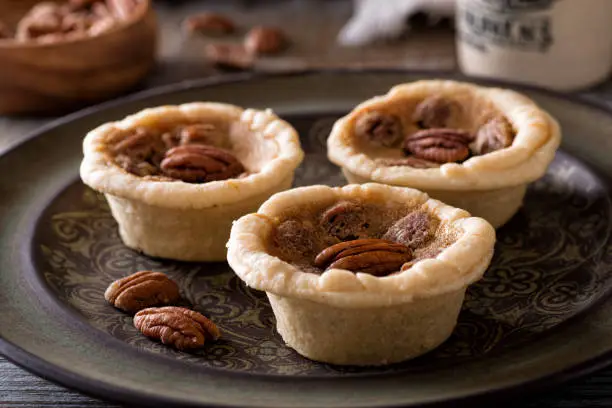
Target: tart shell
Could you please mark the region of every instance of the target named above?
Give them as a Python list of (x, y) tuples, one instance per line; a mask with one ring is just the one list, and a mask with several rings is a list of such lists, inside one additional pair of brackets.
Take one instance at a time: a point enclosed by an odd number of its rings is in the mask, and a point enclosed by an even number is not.
[[(484, 219), (472, 217), (465, 211), (448, 206), (416, 190), (370, 183), (336, 188), (317, 186), (298, 188), (277, 194), (263, 204), (257, 212), (240, 218), (233, 226), (228, 245), (228, 262), (235, 272), (247, 285), (256, 289), (266, 291), (277, 320), (277, 329), (287, 344), (306, 357), (327, 363), (360, 365), (377, 365), (406, 360), (427, 352), (443, 342), (451, 333), (456, 323), (466, 289), (469, 285), (482, 277), (492, 257), (496, 231)], [(330, 269), (319, 275), (307, 272), (270, 254), (268, 241), (282, 214), (288, 209), (294, 209), (304, 204), (325, 206), (339, 200), (372, 200), (403, 203), (435, 215), (446, 225), (459, 232), (456, 240), (434, 257), (418, 261), (404, 271), (384, 277), (375, 277), (369, 274), (338, 269)]]
[[(486, 88), (454, 81), (429, 80), (394, 86), (386, 95), (375, 97), (360, 104), (350, 113), (336, 122), (328, 140), (328, 157), (334, 163), (342, 167), (343, 173), (350, 183), (374, 182), (416, 188), (451, 205), (463, 208), (475, 216), (484, 218), (496, 227), (501, 226), (511, 218), (521, 206), (527, 184), (543, 176), (554, 157), (561, 140), (561, 131), (557, 122), (528, 98), (514, 91), (495, 88)], [(436, 168), (419, 169), (408, 166), (385, 166), (377, 163), (376, 158), (363, 151), (353, 136), (355, 121), (364, 112), (380, 109), (384, 111), (390, 104), (414, 106), (416, 102), (432, 95), (438, 95), (454, 98), (483, 101), (505, 116), (514, 128), (516, 135), (511, 146), (487, 154), (474, 156), (461, 163), (448, 163)], [(480, 110), (473, 108), (466, 111), (475, 117), (482, 114)], [(493, 204), (485, 204), (484, 200), (491, 200)], [(404, 116), (410, 117), (409, 111)]]
[[(226, 256), (225, 246), (233, 221), (242, 215), (256, 210), (269, 196), (291, 186), (295, 170), (304, 157), (296, 131), (287, 123), (270, 111), (243, 109), (233, 105), (205, 102), (199, 102), (175, 106), (166, 106), (146, 109), (117, 122), (104, 124), (88, 133), (83, 142), (84, 157), (80, 171), (82, 180), (93, 189), (105, 194), (113, 215), (119, 225), (120, 236), (127, 246), (151, 256), (187, 261), (224, 261)], [(244, 177), (198, 184), (187, 183), (179, 180), (156, 179), (137, 176), (127, 172), (117, 165), (109, 158), (107, 140), (117, 129), (124, 130), (177, 123), (204, 121), (208, 118), (221, 119), (231, 124), (229, 132), (242, 132), (230, 136), (237, 140), (241, 137), (257, 137), (257, 148), (266, 159), (258, 161), (253, 156), (253, 149), (243, 148), (241, 159), (258, 168)]]

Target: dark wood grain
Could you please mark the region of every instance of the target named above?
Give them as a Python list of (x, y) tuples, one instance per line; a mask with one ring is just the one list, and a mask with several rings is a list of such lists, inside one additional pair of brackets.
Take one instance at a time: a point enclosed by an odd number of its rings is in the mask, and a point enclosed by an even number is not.
[[(415, 33), (399, 43), (366, 50), (340, 49), (334, 43), (335, 34), (350, 13), (350, 5), (347, 1), (297, 0), (284, 2), (274, 1), (256, 5), (247, 1), (181, 2), (170, 7), (163, 3), (156, 5), (162, 28), (162, 41), (159, 61), (156, 69), (143, 86), (147, 87), (175, 82), (179, 80), (219, 74), (202, 56), (203, 45), (209, 40), (202, 38), (186, 38), (178, 28), (182, 19), (191, 13), (208, 8), (230, 12), (243, 28), (255, 23), (275, 23), (284, 27), (294, 40), (295, 45), (279, 58), (266, 58), (258, 62), (257, 70), (279, 70), (312, 66), (329, 66), (350, 65), (402, 67), (424, 69), (453, 69), (455, 65), (452, 32), (447, 28), (439, 30), (426, 29)], [(38, 408), (43, 407), (57, 407), (118, 408), (115, 404), (106, 403), (63, 388), (31, 374), (0, 357), (0, 407)], [(563, 408), (612, 407), (612, 367), (597, 374), (558, 388), (509, 401), (508, 406), (528, 408)], [(49, 120), (38, 118), (0, 118), (0, 152), (22, 139), (31, 131)], [(583, 94), (586, 98), (612, 106), (612, 81)], [(503, 407), (501, 402), (496, 406)]]

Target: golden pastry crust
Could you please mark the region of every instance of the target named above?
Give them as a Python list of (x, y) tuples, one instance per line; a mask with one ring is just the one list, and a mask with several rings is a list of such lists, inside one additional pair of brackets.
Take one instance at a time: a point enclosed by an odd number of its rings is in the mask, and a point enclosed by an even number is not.
[[(343, 308), (356, 308), (390, 306), (464, 289), (471, 283), (481, 278), (492, 256), (495, 239), (495, 230), (483, 219), (471, 217), (466, 211), (448, 206), (416, 190), (375, 184), (363, 184), (334, 188), (323, 186), (313, 186), (295, 189), (277, 194), (263, 204), (256, 214), (250, 214), (241, 218), (234, 224), (228, 244), (228, 262), (238, 276), (250, 286), (280, 296), (301, 299)], [(306, 202), (310, 205), (323, 207), (342, 199), (375, 200), (402, 203), (408, 207), (420, 209), (439, 218), (443, 227), (457, 232), (457, 239), (435, 257), (418, 261), (404, 271), (386, 277), (377, 277), (364, 273), (354, 273), (346, 270), (330, 269), (319, 275), (302, 271), (297, 267), (270, 254), (268, 250), (267, 243), (277, 223), (275, 219), (288, 210), (298, 208)]]
[[(513, 91), (495, 88), (488, 88), (452, 81), (431, 80), (399, 85), (392, 88), (386, 95), (375, 97), (360, 104), (350, 113), (336, 122), (328, 140), (328, 156), (330, 160), (355, 176), (363, 179), (387, 184), (408, 186), (426, 190), (452, 190), (456, 191), (498, 189), (532, 182), (542, 176), (552, 160), (561, 140), (561, 133), (557, 122), (528, 98)], [(461, 163), (448, 163), (432, 168), (416, 168), (408, 166), (387, 167), (375, 161), (385, 157), (389, 154), (389, 150), (379, 149), (365, 149), (353, 135), (356, 120), (362, 113), (375, 110), (392, 113), (401, 116), (406, 121), (411, 121), (411, 114), (418, 102), (432, 95), (437, 95), (460, 101), (467, 120), (460, 124), (462, 128), (474, 132), (495, 114), (502, 114), (513, 127), (516, 135), (511, 146), (487, 154), (474, 156)], [(410, 129), (411, 123), (404, 123), (406, 129)]]
[[(84, 157), (81, 167), (81, 176), (84, 182), (97, 191), (159, 207), (182, 209), (197, 209), (229, 204), (261, 194), (271, 187), (279, 184), (291, 174), (303, 159), (304, 154), (300, 146), (298, 135), (292, 127), (269, 110), (263, 111), (244, 109), (229, 104), (199, 102), (173, 106), (166, 106), (147, 109), (119, 121), (102, 125), (88, 133), (83, 144)], [(176, 180), (171, 181), (147, 179), (128, 173), (110, 161), (107, 152), (107, 140), (116, 129), (125, 130), (193, 121), (205, 121), (209, 118), (230, 122), (229, 139), (233, 145), (232, 150), (239, 160), (243, 162), (250, 174), (246, 177), (196, 184), (191, 184)], [(248, 145), (241, 139), (256, 136), (259, 140)], [(257, 146), (259, 157), (252, 150), (253, 145)]]
[[(119, 226), (119, 233), (125, 245), (151, 256), (187, 261), (224, 261), (226, 256), (225, 246), (233, 221), (243, 215), (256, 210), (268, 197), (291, 186), (295, 170), (303, 158), (298, 136), (293, 128), (270, 111), (246, 110), (232, 105), (202, 102), (146, 109), (117, 122), (105, 124), (91, 131), (84, 139), (84, 158), (81, 165), (81, 177), (85, 183), (94, 189), (105, 194), (113, 215)], [(247, 176), (197, 184), (155, 176), (140, 177), (126, 171), (113, 159), (109, 143), (117, 130), (132, 130), (140, 127), (165, 128), (186, 123), (208, 123), (208, 121), (226, 123), (228, 130), (227, 140), (222, 140), (248, 171)]]

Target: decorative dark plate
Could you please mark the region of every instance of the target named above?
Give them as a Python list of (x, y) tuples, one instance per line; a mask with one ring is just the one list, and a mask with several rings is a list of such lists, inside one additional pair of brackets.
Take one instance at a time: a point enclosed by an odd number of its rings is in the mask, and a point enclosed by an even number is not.
[[(306, 360), (284, 345), (274, 328), (274, 318), (264, 294), (246, 288), (225, 264), (189, 264), (149, 259), (123, 247), (104, 198), (85, 187), (78, 178), (82, 137), (90, 128), (149, 106), (201, 100), (225, 101), (245, 106), (269, 107), (294, 124), (301, 134), (307, 157), (297, 175), (296, 185), (322, 183), (338, 185), (344, 182), (339, 170), (325, 159), (325, 139), (334, 120), (361, 100), (386, 91), (392, 84), (424, 78), (422, 74), (399, 72), (365, 72), (341, 71), (269, 76), (240, 76), (228, 81), (196, 81), (148, 92), (82, 112), (51, 124), (0, 157), (0, 351), (15, 362), (44, 377), (93, 395), (122, 402), (155, 405), (270, 407), (362, 407), (419, 406), (435, 403), (446, 403), (565, 380), (605, 365), (612, 359), (612, 301), (605, 301), (612, 284), (612, 210), (610, 190), (612, 163), (607, 156), (612, 149), (612, 115), (604, 110), (538, 90), (522, 89), (561, 121), (565, 144), (545, 177), (530, 187), (523, 210), (499, 231), (495, 257), (483, 280), (470, 288), (454, 335), (441, 348), (413, 361), (382, 368), (336, 367)], [(131, 318), (108, 305), (102, 296), (110, 281), (142, 269), (164, 270), (179, 283), (186, 301), (215, 320), (223, 330), (224, 339), (194, 354), (177, 352), (141, 336), (132, 325)]]

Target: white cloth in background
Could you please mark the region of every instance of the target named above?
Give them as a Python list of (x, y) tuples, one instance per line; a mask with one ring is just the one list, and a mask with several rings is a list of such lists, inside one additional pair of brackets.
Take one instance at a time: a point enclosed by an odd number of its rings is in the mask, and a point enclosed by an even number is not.
[(379, 40), (396, 38), (402, 34), (406, 28), (406, 21), (408, 17), (418, 12), (426, 13), (432, 23), (436, 23), (441, 18), (454, 16), (455, 8), (455, 0), (354, 0), (354, 14), (338, 35), (338, 42), (345, 46), (355, 46), (364, 45)]

